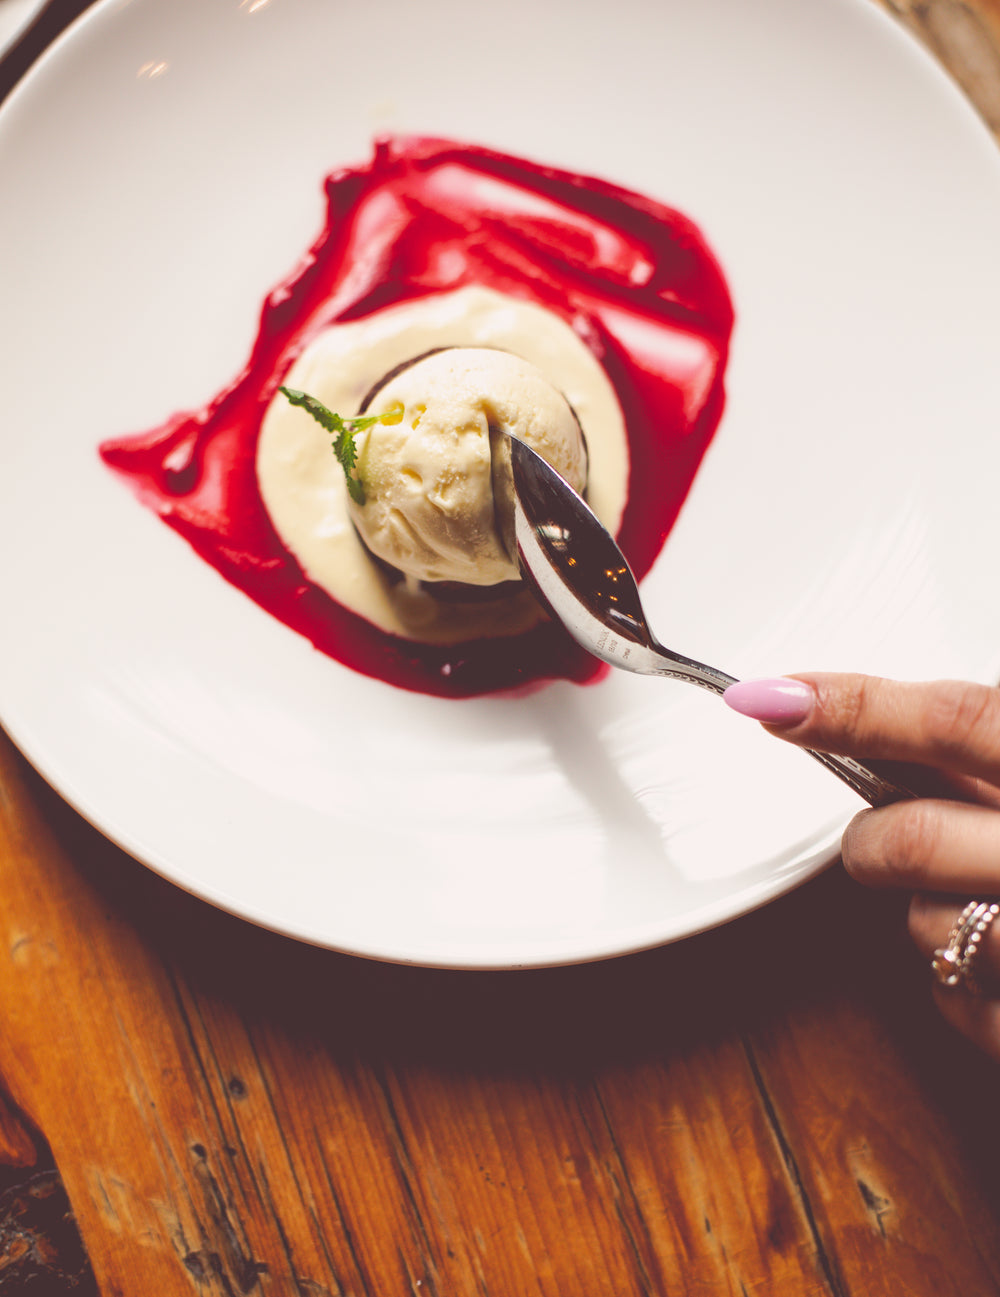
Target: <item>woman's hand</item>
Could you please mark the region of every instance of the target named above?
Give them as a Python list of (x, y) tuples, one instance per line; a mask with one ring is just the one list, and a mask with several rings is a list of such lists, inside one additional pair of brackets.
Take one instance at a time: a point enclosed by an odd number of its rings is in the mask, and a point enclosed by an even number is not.
[[(967, 900), (1000, 901), (1000, 689), (951, 681), (911, 684), (857, 675), (812, 674), (780, 679), (742, 682), (726, 691), (725, 699), (734, 709), (764, 723), (769, 732), (798, 745), (854, 757), (912, 764), (931, 771), (940, 794), (860, 812), (847, 829), (842, 844), (844, 865), (852, 876), (870, 886), (904, 888), (913, 892), (908, 922), (913, 940), (930, 963), (935, 951), (947, 946), (952, 928)], [(985, 932), (973, 968), (983, 994), (973, 996), (962, 982), (954, 988), (935, 985), (937, 1004), (951, 1023), (993, 1056), (1000, 1060), (1000, 919)]]

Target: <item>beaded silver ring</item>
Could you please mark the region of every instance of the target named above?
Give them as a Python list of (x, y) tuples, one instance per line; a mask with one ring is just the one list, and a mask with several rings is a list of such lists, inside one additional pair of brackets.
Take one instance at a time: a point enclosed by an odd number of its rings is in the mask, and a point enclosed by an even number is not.
[(973, 963), (982, 946), (985, 935), (1000, 912), (1000, 904), (984, 902), (970, 901), (961, 912), (952, 928), (945, 946), (934, 951), (931, 966), (938, 983), (950, 989), (962, 985), (973, 994), (980, 994), (981, 987), (974, 973)]

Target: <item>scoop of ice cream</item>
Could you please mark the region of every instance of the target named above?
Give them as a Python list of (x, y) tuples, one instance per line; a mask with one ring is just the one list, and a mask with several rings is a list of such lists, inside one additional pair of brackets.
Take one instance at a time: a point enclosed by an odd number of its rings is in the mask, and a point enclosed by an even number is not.
[(502, 350), (453, 347), (422, 358), (389, 379), (370, 402), (367, 413), (375, 414), (404, 409), (400, 422), (376, 425), (357, 437), (357, 475), (363, 484), (364, 504), (350, 503), (351, 516), (363, 541), (373, 554), (406, 574), (428, 582), (457, 582), (485, 587), (518, 578), (518, 570), (505, 551), (495, 518), (491, 470), (491, 428), (507, 431), (525, 441), (580, 492), (586, 484), (587, 452), (577, 418), (565, 398), (534, 365)]

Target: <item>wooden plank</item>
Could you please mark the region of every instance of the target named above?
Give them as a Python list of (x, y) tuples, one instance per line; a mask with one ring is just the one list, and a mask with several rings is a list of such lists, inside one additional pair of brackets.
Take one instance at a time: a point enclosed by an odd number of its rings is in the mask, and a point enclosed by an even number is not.
[[(705, 1248), (690, 1252), (689, 1281), (712, 1293), (726, 1273), (738, 1292), (816, 1292), (838, 1297), (879, 1293), (982, 1295), (1000, 1290), (1000, 1138), (995, 1121), (996, 1067), (959, 1041), (939, 1018), (930, 1000), (929, 975), (907, 940), (903, 898), (865, 892), (836, 869), (794, 895), (685, 947), (702, 974), (695, 986), (681, 975), (658, 984), (666, 1007), (660, 1019), (662, 1053), (614, 1067), (598, 1079), (601, 1103), (648, 1217), (693, 1237), (701, 1217), (720, 1249), (714, 1265)], [(672, 1163), (687, 1168), (677, 1192), (665, 1194), (664, 1166)], [(706, 1069), (701, 1060), (714, 1038), (721, 1065)], [(736, 1087), (738, 1050), (752, 1085)], [(694, 1070), (688, 1084), (676, 1090), (677, 1070)], [(671, 987), (685, 998), (686, 1008), (669, 1005)], [(658, 1128), (654, 1143), (642, 1134)]]
[[(941, 1297), (1000, 1292), (1000, 1134), (995, 1119), (997, 1068), (945, 1025), (931, 1002), (929, 973), (912, 948), (905, 930), (905, 905), (901, 898), (866, 894), (838, 872), (824, 883), (825, 905), (786, 933), (785, 958), (802, 986), (803, 1000), (760, 1028), (747, 1043), (778, 1133), (794, 1156), (804, 1192), (811, 1203), (818, 1234), (836, 1260), (845, 1293), (889, 1291), (938, 1293)], [(838, 969), (836, 982), (819, 970)]]

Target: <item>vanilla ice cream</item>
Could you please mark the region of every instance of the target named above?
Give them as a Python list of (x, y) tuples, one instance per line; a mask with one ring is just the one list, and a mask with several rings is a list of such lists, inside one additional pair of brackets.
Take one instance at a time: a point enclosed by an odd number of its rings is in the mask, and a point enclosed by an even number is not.
[[(629, 465), (624, 420), (615, 391), (587, 341), (572, 325), (547, 309), (476, 284), (453, 291), (408, 301), (358, 319), (333, 324), (316, 334), (284, 377), (286, 386), (306, 391), (346, 418), (356, 415), (374, 387), (416, 357), (441, 348), (498, 349), (510, 357), (519, 356), (547, 378), (552, 390), (564, 393), (583, 429), (588, 459), (587, 499), (609, 530), (617, 533), (626, 501)], [(269, 406), (262, 424), (257, 453), (257, 479), (263, 502), (276, 531), (311, 583), (360, 617), (390, 634), (427, 643), (455, 643), (487, 637), (513, 635), (537, 623), (544, 614), (528, 590), (498, 584), (495, 600), (486, 586), (480, 599), (455, 602), (433, 597), (419, 580), (396, 580), (379, 571), (354, 524), (342, 467), (331, 450), (330, 439), (305, 410), (295, 407), (280, 392)], [(373, 411), (385, 409), (393, 398), (387, 387), (368, 403)], [(566, 472), (576, 486), (582, 485), (582, 475)], [(571, 467), (563, 461), (555, 462), (561, 472)], [(402, 425), (379, 432), (401, 432)], [(412, 433), (412, 411), (406, 427)]]
[(368, 405), (369, 414), (403, 410), (400, 422), (376, 425), (355, 437), (358, 450), (356, 473), (364, 489), (364, 504), (351, 502), (348, 509), (368, 550), (406, 575), (428, 582), (457, 582), (484, 587), (519, 578), (518, 570), (505, 551), (496, 523), (492, 491), (491, 429), (506, 431), (526, 442), (582, 493), (587, 479), (587, 453), (579, 423), (566, 399), (534, 365), (506, 351), (485, 348), (450, 348), (422, 358), (388, 380)]

